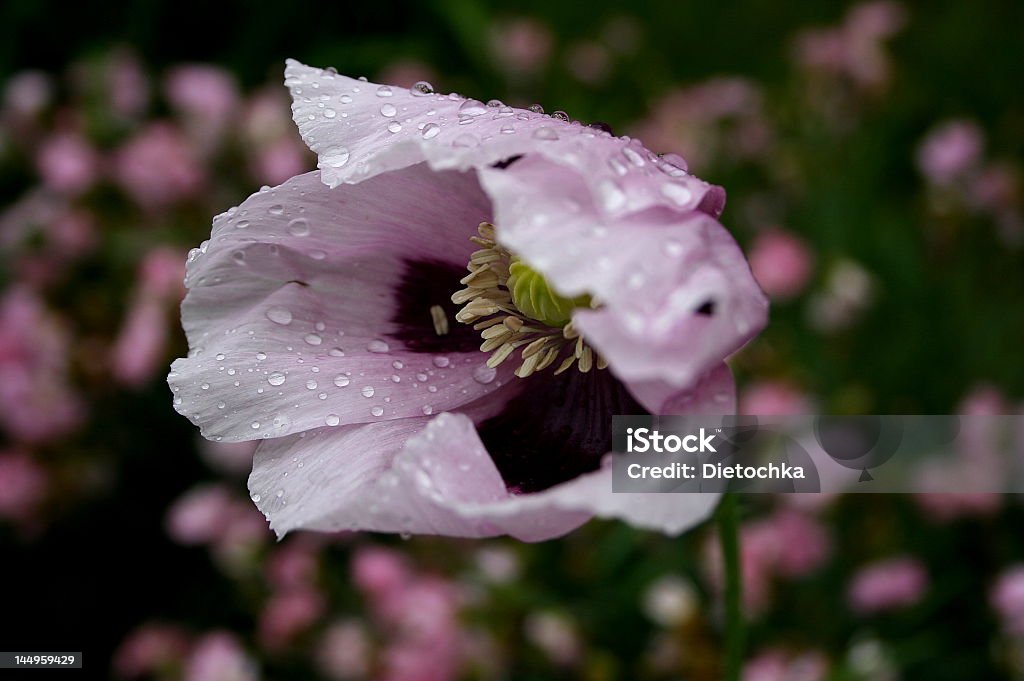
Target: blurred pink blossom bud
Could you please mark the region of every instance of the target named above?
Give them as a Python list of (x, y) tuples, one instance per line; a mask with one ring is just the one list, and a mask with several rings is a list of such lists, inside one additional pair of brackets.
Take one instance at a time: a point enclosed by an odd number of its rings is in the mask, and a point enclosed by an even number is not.
[(813, 263), (813, 255), (806, 243), (801, 239), (790, 233), (779, 229), (771, 229), (757, 235), (750, 250), (749, 261), (755, 278), (765, 292), (775, 299), (786, 299), (797, 295), (804, 289), (811, 275)]
[(514, 580), (518, 577), (521, 567), (519, 558), (515, 552), (507, 548), (496, 546), (487, 546), (477, 551), (475, 558), (476, 565), (482, 575), (489, 581), (493, 583), (506, 583)]
[(68, 383), (67, 369), (70, 340), (62, 322), (49, 311), (35, 293), (21, 285), (6, 289), (0, 301), (0, 425), (16, 440), (37, 443), (55, 440), (77, 427), (83, 417), (83, 405)]
[(291, 177), (306, 172), (314, 165), (306, 147), (289, 137), (282, 137), (277, 141), (256, 149), (252, 164), (252, 173), (256, 181), (262, 184), (275, 185), (282, 183)]
[(114, 378), (123, 385), (138, 387), (143, 385), (154, 376), (157, 368), (164, 366), (163, 357), (167, 344), (170, 328), (165, 307), (158, 300), (143, 298), (134, 303), (129, 311), (112, 349), (111, 366)]
[(18, 522), (26, 522), (31, 520), (46, 496), (48, 485), (47, 472), (27, 454), (0, 452), (0, 518)]
[(742, 675), (743, 681), (824, 681), (829, 676), (827, 660), (822, 653), (815, 651), (795, 653), (774, 649), (769, 649), (759, 653), (745, 663)]
[(762, 415), (766, 416), (811, 414), (814, 410), (811, 401), (807, 394), (788, 383), (783, 381), (763, 381), (748, 385), (742, 390), (739, 405), (742, 413), (746, 415)]
[(239, 93), (237, 83), (232, 75), (220, 67), (202, 64), (188, 64), (175, 67), (167, 75), (164, 86), (165, 95), (169, 103), (183, 115), (197, 117), (208, 124), (221, 125), (231, 117), (239, 103)]
[(492, 30), (490, 40), (492, 50), (501, 67), (514, 74), (528, 74), (538, 71), (549, 58), (553, 45), (554, 39), (549, 28), (536, 20), (528, 18), (522, 18), (495, 25)]
[(168, 246), (156, 246), (149, 250), (143, 258), (139, 266), (136, 290), (142, 292), (143, 295), (165, 300), (175, 304), (179, 303), (184, 294), (185, 290), (183, 282), (185, 274), (185, 254), (176, 248)]
[(203, 485), (189, 490), (186, 494), (176, 500), (169, 508), (166, 519), (166, 528), (171, 538), (182, 544), (188, 545), (209, 543), (216, 540), (222, 536), (232, 511), (232, 498), (227, 489), (221, 486)]
[(152, 123), (124, 145), (115, 155), (115, 177), (124, 191), (141, 206), (148, 209), (156, 209), (193, 197), (201, 187), (204, 177), (204, 172), (188, 143), (177, 129), (166, 123)]
[(871, 614), (911, 606), (921, 599), (928, 585), (928, 576), (923, 566), (918, 560), (908, 557), (901, 557), (875, 563), (861, 569), (854, 576), (848, 588), (848, 600), (851, 608), (861, 614)]
[(779, 510), (767, 519), (775, 535), (778, 551), (775, 560), (775, 570), (779, 575), (792, 578), (802, 577), (812, 573), (824, 565), (831, 554), (832, 543), (827, 527), (815, 518), (793, 510)]
[(75, 195), (82, 193), (94, 184), (98, 176), (98, 155), (84, 137), (77, 133), (68, 131), (57, 133), (42, 142), (37, 152), (36, 163), (37, 170), (43, 182), (48, 188), (61, 193)]
[(263, 646), (272, 650), (280, 650), (286, 647), (299, 635), (308, 629), (320, 618), (325, 608), (324, 597), (317, 591), (308, 587), (284, 590), (275, 594), (267, 601), (260, 616), (259, 627), (259, 638)]
[(917, 152), (917, 164), (920, 171), (929, 182), (937, 186), (947, 186), (977, 168), (981, 160), (984, 142), (983, 134), (979, 126), (971, 120), (952, 120), (944, 123), (928, 132), (922, 141)]
[(105, 74), (111, 109), (118, 115), (124, 118), (132, 119), (141, 115), (146, 108), (149, 98), (149, 82), (136, 54), (130, 49), (120, 48), (110, 53), (105, 66)]
[(1018, 564), (1008, 567), (1000, 574), (990, 592), (989, 597), (991, 605), (999, 617), (1005, 632), (1015, 636), (1024, 636), (1024, 565)]
[(50, 76), (41, 71), (25, 71), (15, 75), (8, 80), (4, 88), (3, 97), (4, 113), (17, 119), (31, 118), (37, 116), (52, 103), (54, 87)]
[(117, 676), (130, 679), (145, 676), (150, 676), (169, 666), (178, 662), (185, 656), (189, 645), (187, 635), (180, 627), (161, 624), (145, 624), (131, 632), (120, 644), (114, 656), (113, 667)]
[(880, 41), (888, 39), (895, 35), (905, 26), (907, 19), (907, 10), (903, 5), (889, 0), (875, 0), (854, 5), (849, 11), (845, 21), (846, 31), (857, 40), (868, 41)]
[(292, 135), (294, 125), (289, 114), (289, 103), (286, 95), (275, 88), (259, 91), (250, 97), (246, 104), (242, 119), (242, 131), (248, 143), (258, 146), (263, 146), (267, 144)]
[(570, 46), (566, 59), (568, 69), (578, 80), (590, 84), (597, 84), (606, 80), (611, 69), (611, 56), (607, 48), (602, 44), (590, 41), (582, 41)]
[(351, 567), (352, 579), (356, 586), (372, 597), (378, 597), (403, 588), (410, 578), (409, 570), (401, 554), (386, 548), (370, 546), (359, 548), (353, 557)]
[(371, 643), (364, 627), (357, 621), (342, 620), (331, 624), (324, 633), (316, 649), (315, 658), (318, 670), (325, 676), (334, 681), (350, 681), (367, 677), (370, 667)]
[(275, 551), (269, 557), (266, 564), (267, 580), (277, 588), (288, 589), (303, 587), (312, 584), (315, 580), (318, 568), (318, 559), (315, 546), (310, 542), (296, 538), (283, 545), (279, 545)]
[(226, 632), (213, 632), (206, 635), (197, 643), (186, 661), (184, 677), (184, 681), (255, 681), (259, 678), (254, 661), (248, 656), (235, 636)]

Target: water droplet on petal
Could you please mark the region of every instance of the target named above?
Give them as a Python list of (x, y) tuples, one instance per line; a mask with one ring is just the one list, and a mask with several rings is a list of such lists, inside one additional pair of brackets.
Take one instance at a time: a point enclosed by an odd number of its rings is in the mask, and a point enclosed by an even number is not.
[(338, 347), (334, 347), (329, 351), (328, 355), (335, 357), (344, 357), (345, 355), (344, 351)]
[(383, 415), (384, 411), (383, 407), (377, 406), (371, 407), (371, 414), (376, 417)]
[(426, 96), (434, 93), (434, 88), (428, 81), (418, 81), (410, 88), (410, 92), (415, 96)]
[(386, 85), (382, 85), (378, 88), (376, 93), (378, 97), (391, 97), (393, 94), (392, 88)]
[(421, 410), (421, 412), (425, 415), (431, 415), (433, 412), (433, 407), (429, 405), (424, 405)]
[(273, 386), (279, 386), (283, 384), (286, 380), (286, 375), (281, 372), (274, 372), (268, 376), (268, 383)]
[(283, 206), (279, 204), (275, 204), (268, 208), (268, 212), (273, 215), (279, 215), (283, 214), (284, 210)]
[(251, 427), (254, 431), (255, 430), (259, 429), (260, 425), (259, 421), (255, 421), (251, 423)]
[(495, 368), (488, 367), (486, 364), (481, 364), (474, 370), (473, 375), (474, 380), (481, 384), (488, 384), (494, 381), (497, 371)]
[(340, 417), (336, 414), (328, 414), (325, 419), (326, 424), (333, 427), (340, 425)]
[(379, 339), (374, 339), (368, 343), (367, 350), (374, 353), (385, 353), (389, 352), (390, 348), (387, 342)]
[(298, 237), (306, 236), (310, 234), (310, 228), (307, 220), (303, 218), (296, 218), (291, 221), (288, 226), (288, 230), (291, 235)]
[(371, 386), (365, 386), (361, 389), (361, 393), (364, 397), (369, 398), (373, 397), (375, 393), (375, 389)]
[(483, 103), (474, 99), (467, 99), (459, 108), (459, 114), (462, 115), (475, 117), (486, 113), (487, 109)]
[(528, 107), (529, 111), (539, 114), (544, 114), (544, 107), (539, 104), (533, 104)]
[(402, 129), (402, 124), (397, 121), (392, 121), (388, 123), (387, 130), (392, 133), (399, 133)]
[(385, 117), (393, 117), (396, 115), (397, 111), (396, 107), (391, 104), (385, 104), (381, 106), (380, 111), (381, 115)]
[(274, 323), (282, 325), (287, 325), (291, 323), (293, 318), (292, 313), (286, 308), (279, 306), (275, 306), (268, 309), (266, 313), (267, 318)]
[(437, 356), (432, 359), (434, 365), (441, 368), (448, 367), (451, 361), (446, 357), (441, 356)]
[(570, 120), (568, 115), (565, 111), (557, 110), (551, 114), (552, 118), (565, 122), (567, 122)]
[(548, 140), (556, 140), (560, 138), (557, 133), (553, 128), (545, 126), (535, 129), (532, 136), (537, 139)]
[(318, 385), (316, 380), (311, 379), (306, 382), (306, 386), (308, 390), (313, 390), (317, 389)]
[(322, 338), (320, 335), (313, 333), (305, 335), (304, 339), (306, 343), (312, 346), (319, 346), (322, 342)]
[(257, 361), (262, 361), (267, 359), (267, 354), (263, 352), (257, 352), (256, 357)]
[(240, 220), (236, 223), (235, 227), (238, 229), (245, 229), (249, 227), (251, 223), (247, 220)]
[(331, 119), (335, 118), (337, 114), (335, 110), (330, 108), (326, 108), (323, 112), (323, 116), (326, 118)]
[(344, 387), (349, 386), (350, 380), (347, 376), (343, 375), (337, 375), (333, 380), (334, 384), (338, 387)]
[(429, 123), (424, 126), (421, 134), (424, 139), (431, 139), (439, 134), (441, 130), (439, 125), (435, 123)]
[(350, 153), (346, 147), (342, 146), (335, 146), (327, 149), (321, 155), (321, 163), (326, 166), (332, 168), (338, 168), (342, 167), (349, 161)]

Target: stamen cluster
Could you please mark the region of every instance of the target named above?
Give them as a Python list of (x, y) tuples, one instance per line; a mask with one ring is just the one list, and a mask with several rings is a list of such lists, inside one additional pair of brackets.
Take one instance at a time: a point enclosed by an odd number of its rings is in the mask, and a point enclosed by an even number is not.
[(559, 374), (574, 366), (583, 373), (589, 372), (595, 365), (598, 369), (606, 369), (607, 363), (588, 346), (570, 321), (559, 327), (555, 327), (527, 316), (517, 307), (508, 286), (513, 255), (496, 242), (494, 225), (484, 222), (478, 226), (478, 235), (470, 239), (482, 248), (473, 253), (467, 266), (470, 273), (459, 281), (467, 287), (452, 295), (452, 302), (464, 306), (456, 315), (457, 321), (473, 325), (474, 329), (481, 331), (483, 342), (480, 347), (481, 351), (492, 354), (485, 364), (494, 369), (520, 349), (521, 364), (515, 371), (516, 376), (525, 378), (538, 371), (542, 371), (561, 359), (554, 373)]

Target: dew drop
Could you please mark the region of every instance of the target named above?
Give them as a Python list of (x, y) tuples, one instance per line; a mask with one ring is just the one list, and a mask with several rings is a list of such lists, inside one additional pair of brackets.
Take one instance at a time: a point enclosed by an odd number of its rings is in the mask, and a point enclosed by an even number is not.
[(387, 353), (390, 349), (388, 343), (379, 339), (374, 339), (368, 343), (367, 350), (374, 353)]
[(402, 124), (397, 121), (392, 121), (388, 123), (387, 130), (392, 133), (399, 133), (402, 129)]
[(305, 335), (304, 339), (306, 343), (312, 346), (319, 346), (322, 342), (322, 338), (320, 335), (313, 333)]
[(321, 163), (331, 168), (338, 168), (342, 167), (349, 161), (350, 153), (346, 147), (342, 146), (336, 146), (326, 149), (321, 156)]
[(371, 386), (365, 386), (361, 389), (361, 393), (364, 397), (369, 398), (373, 397), (375, 393), (375, 389)]
[(396, 115), (397, 111), (396, 107), (389, 103), (381, 106), (380, 110), (380, 114), (385, 117), (393, 117)]
[(238, 229), (245, 229), (249, 227), (251, 223), (247, 220), (240, 220), (236, 223), (235, 227)]
[(333, 427), (340, 425), (340, 417), (336, 414), (328, 414), (325, 419), (326, 424)]
[(435, 123), (429, 123), (424, 126), (421, 134), (424, 139), (431, 139), (435, 137), (439, 134), (441, 130), (440, 126)]
[(328, 119), (332, 119), (336, 117), (337, 113), (334, 109), (328, 108), (323, 111), (323, 116)]
[(293, 319), (292, 313), (286, 308), (279, 306), (275, 306), (268, 309), (266, 313), (267, 318), (274, 323), (281, 325), (287, 325), (291, 323)]
[(467, 99), (459, 108), (459, 114), (461, 115), (474, 117), (479, 116), (487, 112), (487, 107), (480, 101), (473, 99)]
[(339, 347), (335, 347), (329, 350), (329, 355), (335, 357), (344, 357), (345, 355), (344, 351)]
[(279, 215), (283, 214), (284, 210), (283, 206), (279, 204), (275, 204), (268, 208), (268, 212), (273, 215)]
[(495, 368), (488, 367), (486, 364), (481, 364), (473, 371), (473, 377), (475, 381), (481, 384), (488, 384), (494, 381), (497, 371)]
[(259, 421), (255, 421), (251, 423), (251, 427), (254, 431), (255, 430), (259, 429), (260, 425)]
[(451, 361), (446, 357), (441, 356), (437, 356), (432, 359), (434, 365), (440, 368), (448, 367)]
[(279, 386), (283, 384), (286, 380), (286, 374), (279, 372), (274, 372), (268, 376), (268, 383), (273, 386)]
[(377, 406), (371, 407), (371, 414), (376, 417), (383, 415), (384, 411), (383, 407)]
[(312, 379), (311, 379), (306, 382), (306, 386), (308, 390), (313, 390), (317, 389), (318, 385), (316, 380)]
[(257, 352), (256, 354), (256, 358), (258, 361), (262, 361), (267, 359), (267, 354), (263, 352)]
[(410, 89), (411, 94), (415, 96), (426, 96), (434, 94), (434, 88), (428, 81), (417, 81)]
[(433, 412), (433, 407), (429, 405), (424, 405), (421, 410), (421, 412), (425, 415), (431, 415)]
[(335, 386), (340, 387), (344, 387), (349, 386), (350, 380), (347, 376), (343, 375), (337, 375), (333, 380)]
[(298, 237), (308, 236), (310, 233), (309, 225), (307, 220), (303, 218), (296, 218), (289, 222), (288, 230), (291, 235)]
[(557, 132), (551, 127), (544, 126), (536, 129), (532, 135), (534, 138), (544, 140), (555, 140), (559, 139)]
[(386, 85), (382, 85), (378, 88), (376, 93), (378, 97), (391, 97), (393, 94), (392, 88)]

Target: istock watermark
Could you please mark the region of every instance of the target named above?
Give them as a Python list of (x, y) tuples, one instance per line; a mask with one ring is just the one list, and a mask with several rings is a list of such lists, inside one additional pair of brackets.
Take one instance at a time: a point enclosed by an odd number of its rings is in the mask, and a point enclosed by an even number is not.
[(1024, 493), (1024, 416), (928, 415), (924, 416), (797, 416), (793, 417), (721, 416), (613, 416), (613, 492), (871, 492), (930, 493)]

